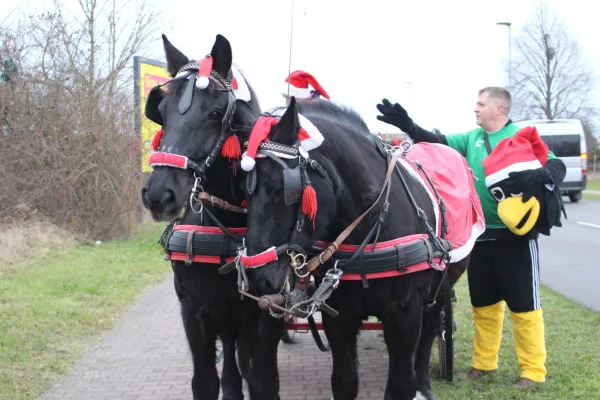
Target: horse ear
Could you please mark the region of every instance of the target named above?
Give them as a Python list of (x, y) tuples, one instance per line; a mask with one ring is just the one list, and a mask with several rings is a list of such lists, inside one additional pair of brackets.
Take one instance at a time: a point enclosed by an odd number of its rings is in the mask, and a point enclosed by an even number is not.
[(298, 116), (296, 100), (294, 96), (292, 96), (289, 104), (285, 112), (280, 119), (276, 127), (272, 140), (279, 143), (292, 146), (297, 142), (300, 125)]
[(232, 51), (231, 46), (228, 40), (222, 35), (218, 34), (216, 38), (215, 42), (211, 51), (211, 55), (213, 60), (213, 69), (223, 77), (226, 78), (231, 68), (232, 64)]
[(190, 62), (188, 58), (180, 51), (172, 45), (165, 35), (163, 33), (162, 37), (167, 63), (167, 69), (171, 77), (175, 77), (179, 69)]

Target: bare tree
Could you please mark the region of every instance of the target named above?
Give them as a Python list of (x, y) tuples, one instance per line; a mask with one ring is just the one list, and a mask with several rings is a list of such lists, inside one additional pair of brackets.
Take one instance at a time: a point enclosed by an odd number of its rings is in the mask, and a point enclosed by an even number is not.
[(545, 118), (550, 120), (560, 118), (575, 118), (589, 122), (595, 115), (595, 110), (592, 104), (594, 81), (594, 73), (587, 65), (576, 41), (569, 36), (562, 21), (549, 14), (545, 6), (540, 5), (534, 17), (529, 21), (516, 41), (517, 59), (512, 71), (513, 81), (512, 93), (514, 98), (512, 113), (515, 119)]
[[(29, 215), (42, 215), (67, 228), (98, 238), (111, 238), (128, 232), (134, 224), (139, 200), (140, 171), (137, 166), (141, 141), (133, 127), (132, 55), (138, 54), (154, 40), (160, 40), (160, 36), (154, 34), (151, 24), (159, 15), (151, 9), (147, 0), (129, 0), (125, 3), (112, 0), (79, 0), (79, 9), (66, 11), (57, 0), (52, 11), (22, 19), (15, 28), (0, 27), (0, 64), (6, 65), (8, 81), (0, 84), (0, 210), (0, 218), (24, 218), (22, 210), (30, 210)], [(135, 8), (135, 12), (125, 12), (126, 7)], [(14, 60), (15, 66), (6, 64), (6, 60)]]
[(594, 123), (592, 122), (591, 118), (582, 119), (583, 128), (586, 139), (588, 153), (591, 153), (599, 149), (599, 145), (598, 141), (594, 135), (594, 132), (596, 127)]

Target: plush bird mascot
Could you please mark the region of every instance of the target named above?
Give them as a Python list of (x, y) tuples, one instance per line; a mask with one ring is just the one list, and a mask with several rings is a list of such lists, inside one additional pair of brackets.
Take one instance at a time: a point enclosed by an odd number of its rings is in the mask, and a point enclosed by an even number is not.
[[(528, 126), (519, 130), (513, 137), (501, 140), (488, 157), (483, 159), (486, 185), (498, 203), (498, 215), (507, 227), (515, 234), (521, 236), (525, 235), (533, 229), (544, 235), (549, 235), (553, 226), (562, 226), (560, 219), (560, 214), (564, 209), (558, 185), (540, 184), (527, 185), (520, 181), (518, 187), (523, 188), (520, 192), (516, 193), (513, 189), (517, 180), (526, 180), (529, 175), (537, 173), (547, 173), (546, 169), (540, 169), (546, 164), (548, 157), (548, 147), (541, 139), (535, 127)], [(538, 178), (531, 181), (539, 182)]]

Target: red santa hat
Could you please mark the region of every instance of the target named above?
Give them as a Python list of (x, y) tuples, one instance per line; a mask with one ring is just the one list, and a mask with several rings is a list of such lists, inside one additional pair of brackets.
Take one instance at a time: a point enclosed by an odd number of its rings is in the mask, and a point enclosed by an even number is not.
[[(242, 169), (246, 171), (252, 170), (255, 165), (255, 160), (261, 143), (268, 140), (268, 136), (272, 127), (279, 122), (278, 118), (271, 116), (263, 116), (258, 119), (253, 128), (248, 141), (248, 146), (242, 157), (241, 164)], [(300, 153), (307, 152), (316, 148), (323, 142), (324, 138), (318, 129), (305, 117), (298, 113), (298, 115), (301, 127), (298, 136), (300, 143)], [(273, 152), (282, 158), (295, 158), (298, 156), (293, 156), (283, 153)]]
[[(231, 68), (232, 74), (232, 79), (231, 83), (236, 99), (242, 100), (248, 102), (251, 100), (251, 94), (246, 81), (238, 69), (233, 64)], [(213, 60), (211, 56), (208, 56), (203, 59), (198, 61), (198, 72), (195, 84), (198, 89), (206, 89), (209, 85), (213, 64)], [(176, 77), (189, 73), (188, 70), (177, 73)]]
[(501, 140), (490, 154), (482, 162), (486, 178), (485, 179), (486, 186), (490, 187), (497, 183), (509, 178), (509, 173), (526, 170), (539, 168), (546, 164), (548, 156), (548, 147), (541, 139), (535, 127), (531, 126), (521, 128), (513, 137)]
[(198, 75), (196, 81), (196, 87), (199, 89), (206, 89), (209, 84), (209, 79), (212, 69), (213, 64), (213, 60), (211, 56), (207, 56), (207, 57), (200, 61), (198, 61), (199, 66)]
[[(284, 96), (293, 96), (299, 99), (308, 99), (312, 97), (311, 88), (310, 90), (309, 85), (319, 94), (327, 99), (331, 99), (325, 90), (311, 74), (301, 70), (298, 70), (291, 73), (285, 80), (285, 84), (282, 92)], [(289, 87), (289, 94), (288, 91), (288, 85)]]

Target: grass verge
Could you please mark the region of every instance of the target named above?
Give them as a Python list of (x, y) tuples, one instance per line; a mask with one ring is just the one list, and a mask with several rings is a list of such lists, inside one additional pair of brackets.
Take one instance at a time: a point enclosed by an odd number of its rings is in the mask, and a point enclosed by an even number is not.
[(584, 193), (583, 195), (583, 199), (590, 200), (600, 201), (600, 195), (594, 194)]
[(11, 270), (5, 270), (0, 277), (0, 399), (21, 400), (34, 399), (47, 387), (68, 371), (73, 363), (98, 336), (100, 332), (112, 326), (124, 309), (147, 285), (157, 283), (169, 274), (169, 267), (162, 259), (164, 253), (156, 241), (164, 224), (147, 223), (141, 226), (131, 239), (124, 241), (105, 242), (99, 246), (85, 245), (69, 249), (49, 252), (42, 257), (17, 263)]
[(586, 185), (586, 189), (600, 191), (600, 180), (596, 181), (589, 180)]
[[(474, 328), (467, 284), (465, 275), (457, 286), (459, 303), (456, 307), (458, 327), (456, 334), (456, 369), (455, 378), (452, 383), (441, 382), (438, 378), (432, 381), (434, 393), (438, 399), (450, 400), (467, 399), (475, 400), (532, 399), (597, 399), (600, 393), (600, 343), (598, 331), (600, 324), (600, 315), (567, 299), (545, 287), (541, 290), (546, 332), (547, 364), (547, 382), (538, 388), (522, 391), (512, 387), (519, 378), (519, 372), (508, 309), (506, 311), (499, 365), (499, 373), (483, 380), (474, 382), (461, 380), (461, 375), (470, 368), (473, 351), (473, 336)], [(432, 356), (432, 377), (439, 377), (438, 359), (437, 350)], [(437, 349), (437, 342), (433, 347)]]

